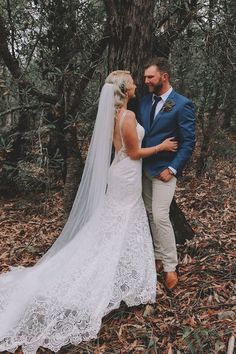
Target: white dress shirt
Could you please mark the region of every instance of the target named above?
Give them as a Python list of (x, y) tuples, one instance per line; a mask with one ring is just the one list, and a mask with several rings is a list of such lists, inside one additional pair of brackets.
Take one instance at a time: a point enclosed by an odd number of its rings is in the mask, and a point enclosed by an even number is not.
[[(157, 97), (161, 97), (161, 99), (157, 104), (154, 117), (159, 113), (168, 97), (172, 91), (173, 89), (171, 86), (170, 89), (163, 94)], [(154, 104), (154, 96), (158, 96), (154, 94), (153, 93), (153, 97), (152, 100)]]

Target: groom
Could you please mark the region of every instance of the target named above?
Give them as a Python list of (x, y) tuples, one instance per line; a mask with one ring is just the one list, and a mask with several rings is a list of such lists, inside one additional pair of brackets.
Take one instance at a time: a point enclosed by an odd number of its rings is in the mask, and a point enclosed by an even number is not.
[(170, 152), (164, 151), (143, 160), (143, 197), (146, 207), (152, 232), (157, 271), (158, 273), (163, 266), (165, 286), (171, 290), (177, 285), (178, 279), (176, 271), (176, 267), (178, 263), (175, 238), (172, 226), (169, 217), (169, 211), (171, 202), (175, 193), (176, 181), (187, 162), (190, 158), (195, 145), (195, 116), (193, 103), (187, 98), (174, 91), (170, 83), (170, 66), (166, 58), (158, 57), (152, 60), (145, 68), (144, 76), (149, 92), (141, 101), (140, 105), (139, 120), (145, 129), (145, 136), (143, 142), (143, 147), (150, 147), (161, 143), (164, 139), (172, 137), (178, 141), (178, 150), (175, 152)]

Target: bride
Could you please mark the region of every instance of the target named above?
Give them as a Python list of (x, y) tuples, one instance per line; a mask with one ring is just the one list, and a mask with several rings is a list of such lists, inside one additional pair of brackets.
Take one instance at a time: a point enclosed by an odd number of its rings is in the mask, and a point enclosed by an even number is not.
[[(176, 151), (177, 144), (170, 138), (155, 147), (141, 148), (141, 142), (145, 131), (136, 121), (134, 113), (127, 109), (127, 103), (135, 94), (135, 85), (129, 71), (115, 71), (108, 76), (102, 90), (95, 126), (81, 183), (69, 218), (60, 236), (54, 244), (35, 266), (27, 268), (17, 267), (0, 276), (0, 351), (6, 350), (13, 353), (20, 345), (24, 354), (35, 354), (40, 345), (56, 352), (63, 346), (70, 343), (75, 345), (84, 340), (87, 341), (96, 337), (101, 325), (102, 317), (112, 310), (118, 308), (122, 300), (129, 306), (156, 301), (156, 276), (152, 242), (146, 213), (141, 195), (141, 159), (164, 150)], [(116, 150), (114, 160), (110, 166), (112, 141)]]

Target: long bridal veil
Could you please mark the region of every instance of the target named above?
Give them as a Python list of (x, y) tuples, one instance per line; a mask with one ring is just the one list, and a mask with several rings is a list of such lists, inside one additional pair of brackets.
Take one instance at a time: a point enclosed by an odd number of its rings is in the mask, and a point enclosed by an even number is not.
[(89, 221), (95, 210), (104, 200), (107, 183), (108, 171), (110, 165), (115, 112), (114, 103), (114, 88), (113, 84), (105, 83), (102, 89), (99, 101), (99, 105), (94, 129), (84, 169), (80, 185), (67, 222), (60, 235), (53, 245), (40, 261), (42, 262), (55, 254), (76, 235), (81, 228)]
[[(111, 156), (113, 131), (114, 127), (114, 89), (112, 84), (105, 83), (101, 92), (96, 120), (82, 178), (73, 206), (68, 219), (60, 235), (53, 245), (34, 267), (12, 267), (9, 272), (0, 275), (0, 351), (1, 349), (1, 340), (8, 341), (4, 336), (9, 333), (12, 329), (21, 319), (27, 306), (32, 300), (41, 290), (43, 284), (48, 288), (56, 282), (55, 276), (66, 274), (66, 270), (67, 264), (63, 263), (65, 259), (70, 258), (70, 253), (66, 253), (66, 247), (70, 246), (71, 241), (77, 236), (78, 239), (85, 237), (85, 232), (80, 232), (86, 225), (99, 208), (104, 202)], [(91, 237), (89, 243), (94, 242)], [(78, 255), (79, 250), (74, 249)], [(12, 342), (9, 335), (9, 343)], [(64, 254), (65, 258), (60, 258)], [(16, 336), (19, 340), (20, 335)], [(91, 234), (87, 233), (86, 237)]]
[[(40, 261), (35, 266), (26, 268), (17, 267), (6, 273), (0, 275), (0, 351), (8, 350), (13, 354), (20, 345), (24, 354), (35, 354), (40, 346), (51, 349), (55, 353), (62, 347), (70, 343), (75, 345), (96, 337), (101, 326), (103, 316), (112, 310), (119, 308), (121, 301), (131, 306), (149, 302), (155, 302), (156, 290), (156, 275), (152, 242), (146, 213), (141, 195), (142, 189), (142, 176), (141, 160), (131, 160), (126, 154), (118, 156), (110, 166), (115, 110), (115, 92), (113, 84), (106, 83), (102, 89), (95, 126), (81, 183), (68, 220), (59, 238)], [(136, 128), (140, 147), (145, 130), (138, 124)]]

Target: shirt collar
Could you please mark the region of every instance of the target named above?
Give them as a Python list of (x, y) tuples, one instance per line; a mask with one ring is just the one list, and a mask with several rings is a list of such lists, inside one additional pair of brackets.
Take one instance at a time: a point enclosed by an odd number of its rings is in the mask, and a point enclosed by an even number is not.
[[(173, 89), (171, 86), (170, 89), (160, 96), (158, 97), (161, 97), (162, 101), (165, 102), (172, 91)], [(152, 99), (153, 102), (154, 100), (154, 96), (155, 96), (157, 95), (153, 94)]]

